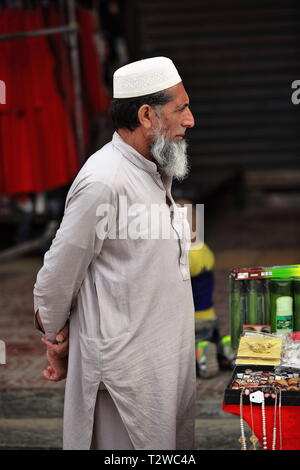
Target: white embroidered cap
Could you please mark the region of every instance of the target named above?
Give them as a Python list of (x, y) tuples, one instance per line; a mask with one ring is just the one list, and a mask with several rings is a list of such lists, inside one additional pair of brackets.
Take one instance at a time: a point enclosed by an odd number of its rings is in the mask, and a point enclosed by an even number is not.
[(116, 70), (113, 77), (113, 98), (128, 98), (146, 95), (164, 90), (177, 84), (182, 81), (176, 68), (172, 60), (165, 57), (155, 57), (141, 60), (126, 65)]

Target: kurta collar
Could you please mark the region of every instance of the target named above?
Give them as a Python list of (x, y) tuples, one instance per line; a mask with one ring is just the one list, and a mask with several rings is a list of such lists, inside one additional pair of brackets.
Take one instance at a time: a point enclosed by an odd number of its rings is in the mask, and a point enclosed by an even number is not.
[(165, 175), (161, 175), (158, 171), (156, 163), (153, 162), (147, 159), (131, 146), (126, 143), (116, 131), (115, 131), (112, 138), (112, 142), (115, 147), (119, 149), (124, 157), (136, 166), (151, 174), (151, 175), (160, 188), (164, 190), (169, 194), (171, 189), (172, 183), (172, 178)]
[(158, 174), (157, 165), (153, 162), (147, 159), (131, 146), (126, 143), (117, 132), (114, 132), (112, 140), (114, 146), (115, 146), (121, 151), (123, 156), (130, 161), (135, 165), (141, 168), (150, 173)]

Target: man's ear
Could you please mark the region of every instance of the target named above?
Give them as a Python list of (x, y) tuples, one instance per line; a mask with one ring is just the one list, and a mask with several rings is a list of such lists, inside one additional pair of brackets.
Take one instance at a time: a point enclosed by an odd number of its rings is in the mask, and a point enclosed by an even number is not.
[(138, 118), (141, 125), (143, 127), (146, 129), (150, 129), (152, 127), (153, 123), (153, 119), (155, 115), (155, 113), (152, 107), (147, 104), (144, 104), (139, 108), (138, 113)]

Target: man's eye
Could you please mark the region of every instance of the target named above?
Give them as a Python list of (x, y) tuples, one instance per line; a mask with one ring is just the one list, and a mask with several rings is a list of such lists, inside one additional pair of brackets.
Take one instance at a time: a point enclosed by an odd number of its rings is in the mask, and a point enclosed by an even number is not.
[(186, 105), (179, 109), (180, 112), (182, 112), (187, 109), (190, 109), (189, 105)]

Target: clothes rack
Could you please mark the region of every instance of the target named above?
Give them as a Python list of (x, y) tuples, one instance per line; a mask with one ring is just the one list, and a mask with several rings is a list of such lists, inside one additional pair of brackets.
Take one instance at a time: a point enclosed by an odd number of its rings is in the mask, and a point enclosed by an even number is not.
[(1, 41), (31, 37), (34, 37), (42, 35), (51, 35), (53, 34), (69, 32), (78, 31), (79, 28), (77, 23), (70, 23), (69, 25), (53, 28), (48, 28), (36, 30), (19, 32), (15, 33), (0, 35), (0, 41)]

